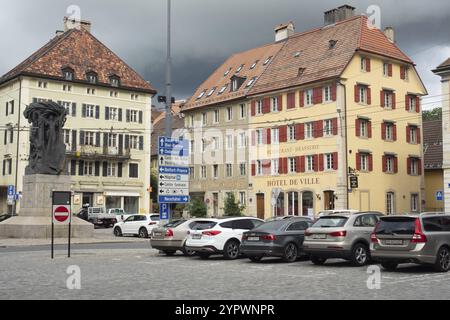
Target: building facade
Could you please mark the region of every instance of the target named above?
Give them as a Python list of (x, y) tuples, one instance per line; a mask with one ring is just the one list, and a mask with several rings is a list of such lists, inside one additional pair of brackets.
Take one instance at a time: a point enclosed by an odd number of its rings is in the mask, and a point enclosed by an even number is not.
[(449, 58), (437, 67), (433, 72), (437, 75), (441, 77), (442, 91), (442, 131), (443, 153), (443, 162), (442, 166), (444, 178), (443, 184), (444, 198), (444, 206), (445, 212), (449, 212), (450, 208), (450, 118), (447, 116), (450, 112), (450, 58)]
[[(151, 121), (151, 100), (156, 91), (141, 77), (90, 33), (90, 22), (71, 23), (65, 18), (65, 31), (57, 33), (56, 37), (15, 68), (0, 79), (0, 105), (3, 106), (0, 126), (3, 130), (4, 138), (0, 146), (0, 155), (3, 159), (3, 170), (0, 179), (0, 212), (14, 211), (13, 203), (8, 203), (6, 193), (7, 186), (12, 185), (20, 193), (22, 186), (22, 178), (28, 163), (29, 145), (29, 125), (23, 115), (24, 108), (32, 102), (54, 101), (65, 107), (68, 115), (64, 131), (67, 159), (67, 172), (72, 178), (74, 212), (84, 205), (112, 208), (120, 207), (131, 213), (148, 212), (150, 199), (147, 189), (150, 183), (150, 143)], [(15, 210), (19, 213), (20, 200)]]

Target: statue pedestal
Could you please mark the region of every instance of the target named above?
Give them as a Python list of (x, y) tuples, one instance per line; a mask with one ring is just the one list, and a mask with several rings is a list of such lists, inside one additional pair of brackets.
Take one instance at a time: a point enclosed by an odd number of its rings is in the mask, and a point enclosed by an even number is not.
[[(21, 208), (18, 216), (10, 218), (0, 224), (0, 237), (6, 238), (29, 239), (34, 239), (51, 238), (52, 198), (51, 200), (52, 191), (70, 191), (71, 187), (71, 180), (69, 176), (41, 175), (26, 175), (23, 179), (23, 198), (21, 204)], [(93, 237), (94, 226), (92, 224), (73, 216), (72, 219), (72, 238), (89, 238)], [(54, 234), (56, 238), (64, 238), (68, 237), (68, 226), (55, 226)]]

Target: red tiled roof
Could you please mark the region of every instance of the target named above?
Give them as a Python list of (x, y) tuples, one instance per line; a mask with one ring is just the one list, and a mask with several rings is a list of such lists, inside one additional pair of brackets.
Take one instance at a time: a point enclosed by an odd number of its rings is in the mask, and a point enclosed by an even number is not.
[(75, 81), (86, 82), (86, 73), (91, 72), (96, 72), (98, 76), (98, 84), (101, 85), (109, 86), (109, 77), (113, 75), (120, 77), (120, 86), (127, 89), (146, 92), (152, 94), (156, 93), (152, 86), (115, 54), (89, 32), (83, 29), (71, 29), (62, 34), (55, 37), (12, 70), (0, 78), (0, 85), (20, 75), (25, 75), (38, 76), (63, 80), (62, 68), (70, 68), (74, 70)]
[(443, 164), (443, 147), (442, 138), (443, 140), (442, 131), (442, 120), (434, 120), (432, 121), (424, 121), (423, 124), (424, 148), (424, 165), (425, 169), (441, 169)]

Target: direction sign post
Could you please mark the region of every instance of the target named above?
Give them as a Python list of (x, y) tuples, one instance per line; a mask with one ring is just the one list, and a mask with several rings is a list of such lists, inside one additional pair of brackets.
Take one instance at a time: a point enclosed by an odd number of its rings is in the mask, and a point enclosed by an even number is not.
[(68, 258), (72, 257), (71, 256), (71, 226), (72, 218), (71, 205), (72, 193), (70, 192), (52, 191), (52, 213), (51, 244), (51, 258), (54, 259), (54, 231), (55, 225), (68, 225)]

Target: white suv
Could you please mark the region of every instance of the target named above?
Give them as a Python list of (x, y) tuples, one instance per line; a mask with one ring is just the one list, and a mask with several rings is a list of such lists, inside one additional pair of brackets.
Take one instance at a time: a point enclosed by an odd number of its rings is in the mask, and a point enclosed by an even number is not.
[(224, 257), (229, 260), (238, 259), (240, 252), (240, 246), (244, 232), (251, 230), (265, 222), (261, 219), (246, 217), (240, 217), (238, 218), (210, 219), (197, 220), (189, 234), (186, 244), (186, 249), (197, 252), (198, 255), (202, 258), (207, 258), (213, 254), (223, 254)]
[(125, 235), (138, 236), (141, 238), (148, 238), (154, 228), (158, 226), (160, 219), (159, 215), (132, 215), (123, 221), (116, 224), (113, 229), (114, 235), (117, 237), (121, 237)]

